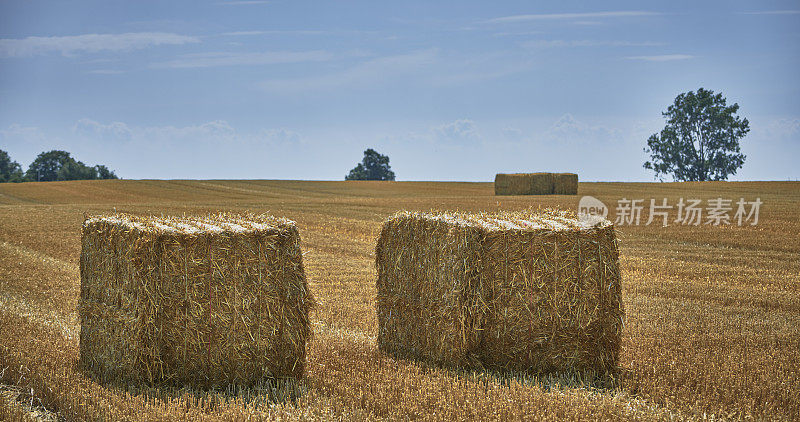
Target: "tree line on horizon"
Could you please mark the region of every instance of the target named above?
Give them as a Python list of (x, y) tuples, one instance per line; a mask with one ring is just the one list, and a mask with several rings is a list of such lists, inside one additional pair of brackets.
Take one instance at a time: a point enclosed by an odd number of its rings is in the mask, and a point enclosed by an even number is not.
[[(737, 113), (739, 109), (738, 102), (728, 106), (726, 98), (721, 94), (701, 87), (696, 92), (692, 91), (680, 94), (662, 115), (667, 121), (664, 129), (648, 138), (644, 152), (650, 155), (650, 159), (644, 163), (643, 168), (655, 171), (655, 178), (663, 182), (668, 175), (676, 182), (695, 181), (725, 181), (744, 165), (746, 157), (741, 151), (740, 142), (750, 130), (748, 119), (739, 117)], [(389, 163), (389, 157), (369, 148), (364, 153), (363, 160), (345, 176), (345, 180), (368, 180), (391, 181), (396, 179)]]
[[(667, 121), (663, 130), (650, 136), (643, 151), (651, 157), (642, 167), (655, 172), (655, 178), (663, 182), (665, 176), (671, 176), (674, 181), (725, 181), (744, 165), (746, 157), (741, 151), (740, 142), (750, 130), (748, 119), (738, 117), (739, 104), (729, 105), (722, 94), (701, 87), (695, 92), (681, 93), (662, 115)], [(115, 173), (103, 165), (88, 166), (72, 157), (69, 152), (54, 150), (40, 153), (24, 173), (18, 162), (12, 160), (7, 152), (0, 150), (0, 183), (9, 182), (112, 179), (118, 179)], [(345, 180), (365, 180), (394, 181), (396, 176), (390, 165), (389, 157), (369, 147), (364, 153), (363, 159), (345, 176)]]
[(11, 183), (43, 181), (87, 180), (106, 179), (118, 179), (117, 175), (105, 165), (89, 166), (73, 158), (68, 151), (54, 150), (40, 153), (24, 173), (18, 162), (12, 160), (10, 156), (6, 151), (0, 150), (0, 183)]

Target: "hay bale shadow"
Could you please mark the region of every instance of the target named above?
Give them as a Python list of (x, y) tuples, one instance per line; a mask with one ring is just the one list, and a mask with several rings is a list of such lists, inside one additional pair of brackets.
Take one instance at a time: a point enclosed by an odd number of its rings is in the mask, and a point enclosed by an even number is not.
[(182, 401), (193, 408), (199, 409), (205, 413), (215, 412), (221, 405), (234, 401), (246, 408), (254, 410), (259, 410), (282, 404), (293, 404), (306, 394), (308, 388), (305, 382), (292, 377), (278, 378), (265, 378), (251, 385), (233, 384), (205, 388), (182, 384), (165, 382), (150, 384), (119, 380), (105, 380), (101, 379), (91, 371), (80, 371), (86, 376), (103, 387), (121, 393), (125, 393), (135, 397), (142, 397), (148, 402), (166, 404), (177, 401)]
[(418, 359), (413, 356), (393, 353), (389, 353), (385, 356), (419, 365), (424, 372), (444, 372), (455, 378), (473, 380), (483, 384), (491, 383), (510, 388), (516, 386), (513, 384), (537, 386), (544, 391), (556, 391), (568, 389), (583, 389), (594, 393), (613, 394), (619, 391), (627, 369), (616, 367), (608, 371), (601, 373), (589, 370), (584, 371), (576, 370), (540, 372), (535, 372), (488, 368), (477, 362), (467, 366), (459, 366), (447, 365)]
[(546, 372), (540, 373), (490, 369), (463, 369), (445, 368), (445, 370), (455, 376), (486, 382), (492, 382), (505, 387), (511, 387), (515, 385), (524, 385), (537, 386), (546, 392), (551, 391), (558, 391), (568, 389), (581, 389), (593, 392), (612, 394), (618, 390), (619, 380), (617, 374), (608, 372), (601, 374), (590, 371), (574, 371)]

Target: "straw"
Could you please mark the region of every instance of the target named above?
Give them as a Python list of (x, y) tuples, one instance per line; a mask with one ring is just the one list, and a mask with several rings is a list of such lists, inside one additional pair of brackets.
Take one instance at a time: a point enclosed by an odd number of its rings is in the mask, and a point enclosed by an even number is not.
[(377, 283), (378, 341), (380, 350), (397, 356), (416, 358), (445, 366), (462, 367), (481, 367), (537, 373), (569, 370), (605, 372), (614, 370), (618, 362), (623, 316), (617, 242), (613, 225), (606, 220), (588, 223), (567, 212), (547, 210), (492, 214), (399, 212), (384, 223), (376, 249)]
[(539, 195), (558, 194), (573, 195), (577, 194), (578, 180), (578, 176), (573, 173), (522, 173), (508, 174), (500, 173), (496, 175), (494, 186), (496, 195)]
[(253, 385), (266, 378), (304, 377), (306, 344), (310, 334), (308, 311), (312, 303), (304, 273), (298, 230), (292, 221), (265, 215), (239, 215), (217, 214), (203, 217), (163, 218), (115, 214), (91, 217), (85, 221), (82, 230), (80, 319), (80, 365), (104, 381), (186, 384), (199, 387), (212, 387), (229, 384)]

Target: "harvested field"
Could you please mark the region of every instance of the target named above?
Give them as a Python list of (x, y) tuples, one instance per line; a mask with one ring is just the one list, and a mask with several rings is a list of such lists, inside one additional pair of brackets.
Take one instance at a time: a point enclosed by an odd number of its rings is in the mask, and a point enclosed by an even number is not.
[[(386, 356), (378, 350), (379, 325), (376, 311), (375, 245), (383, 222), (398, 210), (427, 211), (433, 209), (469, 212), (515, 211), (540, 207), (577, 208), (578, 196), (495, 196), (492, 183), (371, 183), (272, 181), (119, 181), (0, 184), (0, 390), (15, 392), (0, 401), (0, 418), (19, 419), (58, 416), (70, 420), (187, 420), (284, 419), (382, 420), (386, 419), (505, 420), (528, 417), (553, 420), (600, 419), (727, 419), (800, 420), (800, 302), (800, 182), (681, 183), (580, 183), (579, 190), (608, 204), (612, 222), (618, 198), (667, 198), (672, 205), (680, 198), (760, 198), (764, 203), (757, 226), (618, 226), (622, 299), (626, 315), (619, 353), (620, 376), (614, 385), (600, 386), (574, 376), (537, 376), (451, 370)], [(79, 368), (80, 230), (85, 214), (111, 213), (114, 209), (136, 215), (201, 215), (216, 211), (266, 213), (293, 218), (302, 237), (303, 262), (310, 289), (320, 303), (309, 319), (314, 335), (309, 342), (305, 384), (297, 401), (283, 401), (284, 390), (265, 386), (216, 391), (141, 388), (131, 385), (111, 387), (86, 376)]]

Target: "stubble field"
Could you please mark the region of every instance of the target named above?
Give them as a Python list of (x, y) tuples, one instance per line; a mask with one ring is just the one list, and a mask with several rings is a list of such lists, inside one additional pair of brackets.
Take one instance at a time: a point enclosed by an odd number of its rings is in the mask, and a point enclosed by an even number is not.
[[(800, 419), (800, 182), (686, 183), (682, 184), (580, 183), (578, 196), (495, 197), (491, 183), (238, 181), (84, 181), (0, 185), (0, 419), (133, 420), (240, 420), (248, 418), (363, 420), (402, 419), (450, 420), (677, 419)], [(382, 221), (398, 209), (486, 211), (547, 207), (575, 209), (581, 195), (593, 195), (613, 208), (619, 199), (646, 199), (641, 225), (619, 227), (625, 321), (619, 376), (612, 385), (600, 386), (575, 377), (456, 372), (383, 356), (377, 351), (376, 336), (374, 246)], [(314, 336), (308, 347), (308, 376), (298, 399), (280, 400), (282, 390), (252, 389), (237, 391), (156, 390), (98, 383), (77, 370), (80, 227), (85, 214), (113, 211), (176, 215), (224, 211), (268, 212), (295, 220), (301, 232), (308, 283), (319, 303), (312, 315)], [(676, 205), (680, 197), (706, 199), (763, 200), (757, 226), (716, 226), (645, 225), (650, 198)]]

